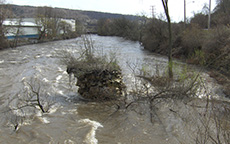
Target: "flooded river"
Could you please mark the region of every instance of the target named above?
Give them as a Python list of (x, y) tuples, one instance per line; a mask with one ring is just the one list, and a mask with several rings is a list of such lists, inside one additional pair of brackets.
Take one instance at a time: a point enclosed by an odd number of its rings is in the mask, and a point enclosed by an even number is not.
[[(138, 111), (120, 111), (116, 112), (107, 105), (81, 101), (77, 92), (77, 88), (72, 81), (69, 81), (69, 76), (66, 72), (66, 65), (60, 62), (61, 57), (60, 53), (67, 51), (78, 54), (81, 49), (78, 42), (80, 38), (68, 40), (44, 43), (33, 45), (22, 46), (15, 49), (11, 49), (0, 51), (0, 112), (1, 117), (0, 126), (0, 144), (7, 144), (97, 144), (166, 144), (193, 143), (193, 128), (183, 118), (194, 114), (190, 120), (196, 119), (196, 115), (185, 106), (179, 103), (163, 103), (161, 107), (156, 110), (159, 116), (154, 123), (150, 122), (148, 113), (143, 108)], [(124, 74), (124, 80), (127, 85), (132, 85), (132, 71), (128, 65), (140, 65), (143, 63), (153, 67), (159, 65), (163, 71), (168, 59), (145, 51), (138, 42), (129, 41), (116, 37), (102, 37), (94, 35), (92, 37), (95, 47), (102, 53), (115, 53)], [(44, 101), (44, 108), (49, 110), (43, 115), (36, 106), (36, 108), (29, 106), (21, 108), (28, 99), (26, 90), (35, 80), (36, 84), (32, 87), (40, 87), (40, 96)], [(209, 82), (212, 89), (216, 95), (221, 95), (213, 79), (204, 74), (208, 78), (204, 80)], [(173, 108), (175, 112), (169, 111)]]

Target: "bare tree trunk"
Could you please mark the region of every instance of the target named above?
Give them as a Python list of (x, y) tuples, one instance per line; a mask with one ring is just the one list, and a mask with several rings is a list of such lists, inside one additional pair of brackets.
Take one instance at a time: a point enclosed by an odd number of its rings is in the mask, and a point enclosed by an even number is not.
[(210, 29), (211, 23), (211, 0), (209, 0), (209, 8), (208, 21), (208, 29)]
[(0, 49), (6, 48), (9, 47), (9, 44), (5, 36), (6, 29), (3, 25), (4, 20), (7, 18), (11, 17), (12, 15), (10, 8), (10, 6), (4, 3), (6, 2), (4, 0), (0, 0)]
[(168, 4), (168, 0), (162, 0), (162, 3), (164, 8), (165, 14), (167, 18), (168, 23), (169, 39), (168, 55), (168, 66), (169, 78), (171, 79), (173, 78), (173, 74), (172, 70), (173, 66), (172, 59), (172, 34), (171, 25), (171, 21), (169, 13)]
[(4, 36), (4, 32), (3, 27), (0, 21), (0, 49), (2, 49), (8, 47), (8, 42), (7, 44), (6, 37)]
[(186, 29), (186, 0), (184, 0), (184, 26)]

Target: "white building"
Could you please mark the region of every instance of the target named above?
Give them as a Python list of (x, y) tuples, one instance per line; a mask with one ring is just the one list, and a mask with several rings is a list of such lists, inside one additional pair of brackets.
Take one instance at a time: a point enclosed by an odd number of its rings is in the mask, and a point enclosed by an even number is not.
[(38, 31), (41, 27), (42, 26), (38, 26), (33, 20), (29, 21), (29, 19), (8, 19), (4, 21), (3, 24), (6, 28), (6, 32), (5, 35), (7, 38), (8, 39), (15, 39), (16, 37), (19, 38), (38, 38), (39, 36), (39, 31)]
[[(39, 29), (42, 29), (42, 26), (36, 24), (35, 19), (33, 18), (24, 18), (20, 19), (8, 19), (3, 22), (3, 24), (6, 28), (6, 32), (5, 35), (7, 38), (8, 39), (23, 38), (34, 39), (39, 38)], [(75, 31), (75, 20), (73, 19), (60, 19), (60, 22), (63, 21), (71, 25), (71, 31)], [(59, 33), (60, 34), (62, 34), (64, 32), (60, 30)]]
[(71, 31), (76, 31), (76, 26), (75, 28), (76, 23), (74, 19), (62, 19), (59, 21), (63, 21), (71, 25)]

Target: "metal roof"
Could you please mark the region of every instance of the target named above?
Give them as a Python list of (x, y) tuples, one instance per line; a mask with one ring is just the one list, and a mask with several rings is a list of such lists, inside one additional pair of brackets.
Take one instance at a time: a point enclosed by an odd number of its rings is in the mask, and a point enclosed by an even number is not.
[(23, 26), (35, 27), (39, 26), (38, 25), (32, 22), (21, 22), (20, 25), (18, 21), (7, 20), (3, 22), (3, 25), (8, 26), (20, 26), (18, 25)]

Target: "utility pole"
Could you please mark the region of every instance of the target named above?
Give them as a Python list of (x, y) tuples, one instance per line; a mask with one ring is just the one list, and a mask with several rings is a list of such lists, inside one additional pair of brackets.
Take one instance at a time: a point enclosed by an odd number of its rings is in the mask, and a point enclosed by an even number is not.
[[(186, 25), (187, 21), (185, 20), (187, 20), (186, 17), (186, 4), (187, 6), (186, 0), (184, 0), (184, 26), (186, 29)], [(196, 1), (192, 0), (194, 1), (190, 1), (190, 3), (194, 3)]]
[(186, 29), (186, 0), (184, 0), (184, 25)]
[(152, 18), (155, 18), (155, 6), (151, 6), (151, 8), (150, 11), (151, 9)]
[(211, 0), (209, 0), (209, 8), (208, 21), (208, 29), (210, 29), (211, 21)]

